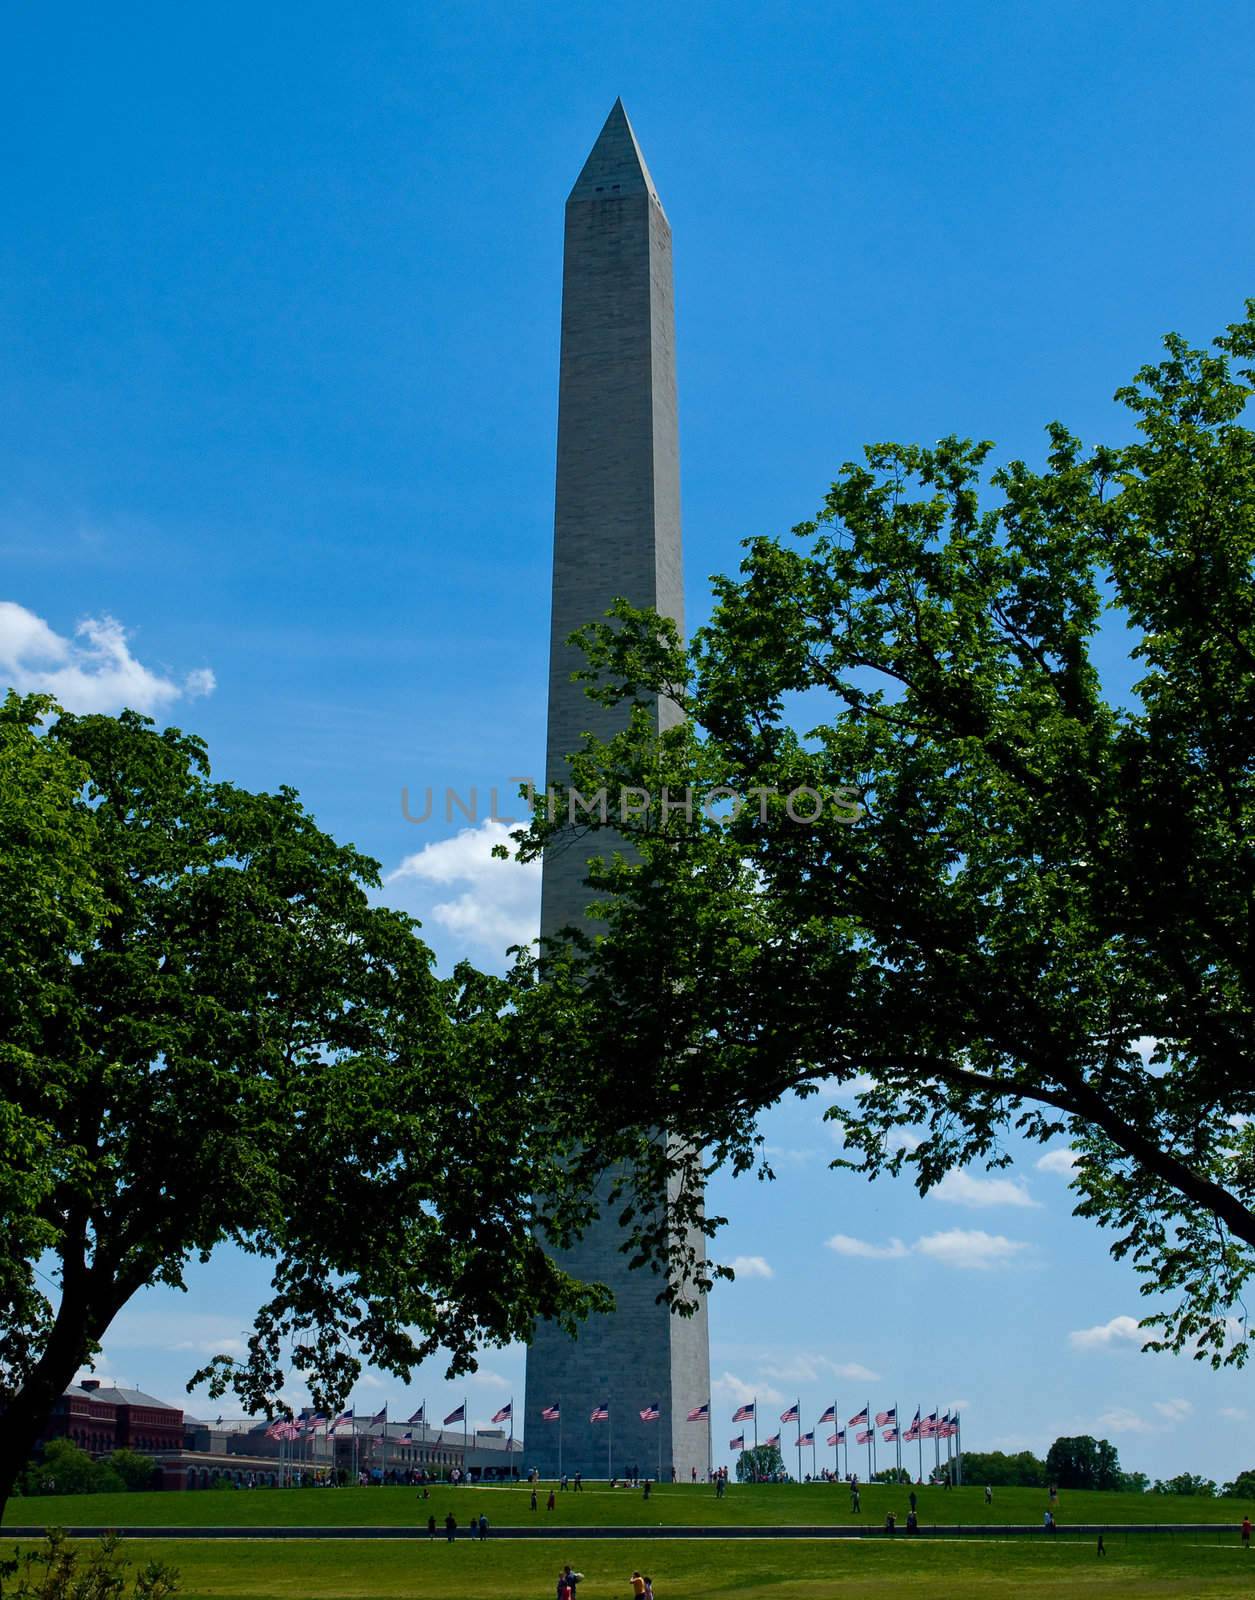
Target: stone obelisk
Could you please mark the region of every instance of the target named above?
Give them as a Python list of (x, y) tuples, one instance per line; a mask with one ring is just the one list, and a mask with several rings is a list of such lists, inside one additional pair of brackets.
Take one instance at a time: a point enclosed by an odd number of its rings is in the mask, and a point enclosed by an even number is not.
[[(570, 677), (583, 658), (565, 642), (575, 628), (602, 617), (616, 595), (658, 610), (684, 627), (671, 240), (668, 222), (621, 101), (616, 101), (566, 203), (547, 745), (547, 783), (567, 784), (566, 760), (589, 730), (604, 739), (626, 726), (626, 712), (597, 706)], [(705, 1304), (689, 1319), (656, 1302), (660, 1281), (650, 1270), (629, 1271), (618, 1224), (605, 1218), (560, 1260), (574, 1276), (608, 1285), (616, 1296), (615, 1312), (588, 1321), (575, 1340), (542, 1323), (528, 1352), (524, 1429), (526, 1460), (548, 1478), (562, 1471), (598, 1478), (637, 1466), (646, 1476), (706, 1474), (710, 1458), (709, 1421), (687, 1422), (687, 1413), (709, 1401), (708, 1327)], [(569, 846), (545, 855), (542, 882), (542, 936), (582, 922), (592, 894), (585, 883), (587, 852)], [(644, 1422), (640, 1414), (657, 1405), (660, 1419)], [(609, 1407), (608, 1421), (589, 1420), (602, 1405)], [(542, 1412), (559, 1407), (560, 1421), (545, 1421)], [(661, 720), (675, 713), (669, 705), (657, 708)]]

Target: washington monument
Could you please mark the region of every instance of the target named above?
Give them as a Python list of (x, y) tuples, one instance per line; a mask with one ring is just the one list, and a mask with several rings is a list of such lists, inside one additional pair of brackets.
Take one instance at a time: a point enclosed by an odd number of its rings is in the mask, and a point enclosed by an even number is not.
[[(617, 595), (671, 617), (684, 630), (671, 240), (668, 222), (621, 100), (612, 109), (566, 202), (546, 774), (547, 784), (567, 784), (566, 760), (588, 730), (606, 739), (626, 725), (626, 712), (597, 706), (570, 677), (583, 658), (565, 642), (574, 629), (603, 615)], [(629, 1271), (618, 1224), (604, 1219), (560, 1260), (573, 1275), (611, 1287), (617, 1310), (586, 1322), (575, 1341), (542, 1323), (528, 1352), (524, 1427), (527, 1461), (547, 1477), (579, 1471), (588, 1476), (621, 1475), (633, 1465), (645, 1476), (706, 1474), (710, 1458), (709, 1420), (687, 1422), (687, 1412), (709, 1404), (709, 1356), (706, 1306), (684, 1319), (656, 1301), (661, 1281), (649, 1270)], [(541, 932), (546, 938), (582, 921), (592, 893), (584, 883), (586, 855), (571, 847), (547, 853), (543, 863)], [(669, 704), (655, 710), (661, 720), (676, 714)], [(604, 1406), (607, 1420), (589, 1420)], [(659, 1420), (641, 1420), (656, 1406)]]

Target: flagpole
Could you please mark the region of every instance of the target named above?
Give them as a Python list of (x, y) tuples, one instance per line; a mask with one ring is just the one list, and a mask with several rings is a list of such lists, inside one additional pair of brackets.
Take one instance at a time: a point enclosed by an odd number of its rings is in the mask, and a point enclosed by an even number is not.
[(559, 1424), (559, 1451), (558, 1455), (559, 1473), (559, 1477), (561, 1480), (562, 1472), (562, 1451), (563, 1407), (560, 1393), (558, 1398)]
[(608, 1443), (607, 1452), (607, 1479), (608, 1485), (611, 1479), (612, 1451), (612, 1406), (607, 1404), (607, 1439)]
[(873, 1458), (874, 1438), (873, 1415), (870, 1409), (870, 1402), (867, 1401), (865, 1411), (865, 1422), (868, 1432), (868, 1437), (867, 1441), (869, 1461), (869, 1469), (868, 1480), (870, 1484), (873, 1471)]
[(660, 1414), (658, 1421), (659, 1430), (658, 1437), (658, 1469), (656, 1481), (661, 1485), (662, 1477), (662, 1449), (663, 1439)]
[(938, 1404), (935, 1408), (933, 1415), (935, 1419), (933, 1436), (934, 1440), (935, 1472), (939, 1473), (940, 1469), (940, 1443), (937, 1429), (939, 1425), (940, 1409)]
[(957, 1471), (958, 1486), (962, 1486), (963, 1480), (962, 1446), (961, 1437), (961, 1418), (957, 1410), (954, 1418), (956, 1433), (955, 1441), (956, 1445)]
[(837, 1403), (834, 1399), (833, 1405), (834, 1449), (834, 1475), (836, 1479), (840, 1480), (840, 1426), (838, 1418), (838, 1410)]
[(919, 1430), (922, 1422), (922, 1402), (917, 1408), (917, 1421), (916, 1425), (918, 1454), (919, 1460), (919, 1468), (918, 1479), (922, 1484), (922, 1432)]
[(757, 1400), (755, 1396), (752, 1408), (754, 1430), (755, 1452), (758, 1448), (757, 1419)]
[(896, 1463), (899, 1480), (900, 1480), (902, 1467), (901, 1462), (901, 1423), (899, 1402), (895, 1401), (894, 1411), (896, 1455)]
[(507, 1451), (507, 1478), (512, 1482), (513, 1475), (512, 1471), (513, 1463), (513, 1394), (510, 1403), (510, 1422)]

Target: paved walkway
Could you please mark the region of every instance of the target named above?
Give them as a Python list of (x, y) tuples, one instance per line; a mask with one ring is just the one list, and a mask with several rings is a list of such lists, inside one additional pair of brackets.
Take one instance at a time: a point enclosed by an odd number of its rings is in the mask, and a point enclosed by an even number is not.
[[(1066, 1524), (1053, 1536), (1047, 1535), (1040, 1524), (922, 1525), (917, 1534), (907, 1534), (901, 1527), (890, 1537), (882, 1527), (869, 1525), (727, 1526), (669, 1526), (577, 1527), (531, 1526), (490, 1528), (489, 1541), (534, 1539), (567, 1542), (585, 1540), (817, 1540), (873, 1538), (1000, 1538), (1024, 1536), (1067, 1538), (1121, 1534), (1239, 1534), (1239, 1523), (1200, 1523)], [(157, 1539), (295, 1540), (310, 1539), (362, 1540), (383, 1539), (428, 1540), (426, 1526), (220, 1526), (135, 1526), (110, 1529), (105, 1526), (72, 1526), (63, 1530), (73, 1538), (97, 1538), (111, 1531), (128, 1538)], [(41, 1538), (46, 1531), (43, 1525), (5, 1526), (3, 1538)], [(469, 1529), (458, 1527), (457, 1542), (472, 1538)], [(436, 1542), (445, 1542), (443, 1527), (437, 1530)]]

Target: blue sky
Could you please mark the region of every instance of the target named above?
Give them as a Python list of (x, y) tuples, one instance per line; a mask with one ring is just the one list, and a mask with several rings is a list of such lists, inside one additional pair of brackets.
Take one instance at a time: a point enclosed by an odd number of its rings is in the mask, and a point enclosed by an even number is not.
[[(544, 5), (27, 8), (9, 18), (0, 99), (7, 196), (0, 275), (0, 674), (112, 709), (123, 698), (207, 736), (218, 774), (257, 788), (293, 782), (324, 825), (385, 863), (391, 898), (420, 914), (443, 961), (463, 952), (488, 963), (535, 922), (535, 877), (488, 861), (491, 830), (442, 820), (439, 793), (539, 770), (543, 745), (562, 202), (615, 95), (623, 94), (674, 228), (689, 616), (705, 616), (708, 574), (734, 566), (742, 537), (784, 529), (816, 507), (837, 468), (867, 440), (970, 433), (998, 440), (998, 455), (1040, 455), (1043, 424), (1060, 416), (1088, 439), (1125, 427), (1108, 398), (1171, 327), (1204, 341), (1255, 291), (1251, 106), (1255, 13), (1240, 5), (987, 4), (650, 6)], [(1129, 1465), (1227, 1476), (1250, 1464), (1248, 1379), (1138, 1352), (1124, 1319), (1140, 1312), (1134, 1279), (1070, 1213), (1065, 1180), (1026, 1152), (1008, 1187), (973, 1176), (937, 1199), (826, 1172), (832, 1142), (813, 1103), (780, 1107), (767, 1131), (781, 1154), (775, 1186), (717, 1184), (713, 1203), (732, 1218), (723, 1253), (751, 1264), (712, 1306), (717, 1443), (741, 1394), (804, 1406), (963, 1401), (969, 1447), (1043, 1447), (1060, 1431), (1107, 1433)], [(151, 1295), (121, 1317), (105, 1348), (110, 1372), (175, 1398), (195, 1358), (246, 1327), (257, 1264), (227, 1260), (200, 1271), (187, 1298)], [(470, 1396), (481, 1419), (521, 1382), (522, 1352), (491, 1355)], [(420, 827), (403, 820), (399, 792), (437, 788), (437, 817)], [(407, 1403), (398, 1385), (380, 1378), (359, 1399)], [(451, 1394), (433, 1373), (410, 1396)]]

